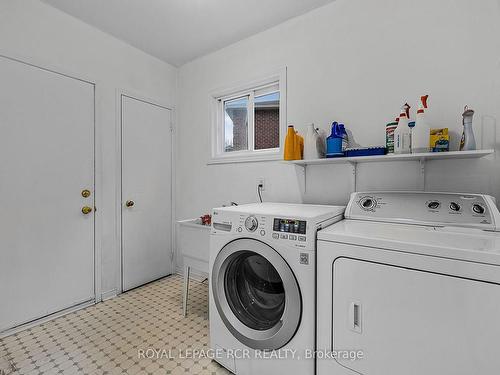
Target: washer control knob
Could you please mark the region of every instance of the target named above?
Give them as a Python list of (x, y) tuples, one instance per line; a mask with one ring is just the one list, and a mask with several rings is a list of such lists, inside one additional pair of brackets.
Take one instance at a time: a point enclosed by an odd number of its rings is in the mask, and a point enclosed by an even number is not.
[(451, 202), (449, 208), (453, 211), (460, 211), (461, 208), (459, 204), (455, 202)]
[(362, 209), (367, 210), (371, 210), (376, 207), (377, 202), (371, 197), (367, 196), (360, 199), (359, 203)]
[(440, 203), (437, 201), (432, 201), (428, 203), (428, 208), (433, 210), (437, 210), (440, 206)]
[(482, 205), (478, 204), (473, 204), (472, 209), (474, 213), (479, 214), (484, 214), (485, 210), (485, 209)]
[(250, 232), (255, 232), (258, 227), (258, 221), (254, 216), (250, 216), (246, 218), (245, 223), (245, 228)]

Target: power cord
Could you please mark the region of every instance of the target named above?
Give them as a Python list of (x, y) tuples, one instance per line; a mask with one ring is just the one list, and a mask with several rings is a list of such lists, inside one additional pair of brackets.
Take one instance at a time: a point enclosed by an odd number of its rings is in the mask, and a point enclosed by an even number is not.
[(262, 198), (261, 191), (263, 187), (263, 185), (261, 184), (259, 184), (257, 189), (260, 201), (261, 204), (263, 202)]

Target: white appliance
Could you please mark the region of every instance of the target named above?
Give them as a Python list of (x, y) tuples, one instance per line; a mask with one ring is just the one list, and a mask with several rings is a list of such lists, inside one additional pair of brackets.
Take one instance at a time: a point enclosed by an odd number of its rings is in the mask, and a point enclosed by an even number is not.
[(254, 374), (267, 375), (281, 373), (302, 375), (315, 374), (315, 362), (313, 358), (305, 359), (306, 350), (315, 350), (315, 297), (316, 231), (342, 219), (345, 207), (293, 204), (264, 203), (214, 209), (212, 218), (213, 222), (210, 243), (210, 342), (217, 361), (234, 373), (240, 375)]
[[(317, 370), (318, 375), (364, 374), (377, 375), (413, 374), (444, 375), (493, 374), (500, 372), (498, 345), (500, 334), (500, 216), (493, 197), (483, 195), (439, 193), (378, 192), (374, 193), (353, 193), (346, 209), (346, 219), (320, 232), (318, 238)], [(342, 350), (363, 351), (357, 360), (347, 359)]]

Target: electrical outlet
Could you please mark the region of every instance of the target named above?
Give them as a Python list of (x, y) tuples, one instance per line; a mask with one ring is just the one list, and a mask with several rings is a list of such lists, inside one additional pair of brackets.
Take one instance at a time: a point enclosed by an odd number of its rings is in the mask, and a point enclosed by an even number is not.
[(261, 188), (261, 191), (265, 191), (265, 179), (263, 178), (258, 178), (257, 181), (257, 189), (259, 186), (263, 186)]

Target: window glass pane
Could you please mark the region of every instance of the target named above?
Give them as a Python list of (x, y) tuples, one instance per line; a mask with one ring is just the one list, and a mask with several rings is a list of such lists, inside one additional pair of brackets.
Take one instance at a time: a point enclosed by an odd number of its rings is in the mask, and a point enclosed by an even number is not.
[(248, 108), (249, 96), (246, 97), (230, 100), (224, 102), (224, 151), (227, 152), (244, 150), (248, 150)]
[(240, 321), (250, 328), (257, 330), (267, 330), (272, 328), (279, 323), (285, 309), (285, 294), (284, 285), (279, 274), (272, 264), (262, 256), (250, 251), (243, 251), (236, 259), (231, 262), (226, 271), (225, 276), (225, 291), (227, 300), (232, 311)]
[(265, 149), (278, 148), (279, 146), (280, 131), (279, 110), (280, 97), (278, 92), (274, 92), (259, 96), (256, 96), (254, 105), (255, 111), (254, 115), (255, 131), (254, 143), (256, 150)]

